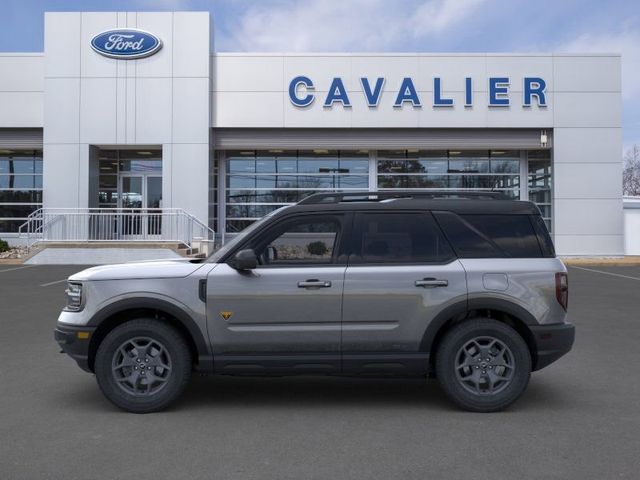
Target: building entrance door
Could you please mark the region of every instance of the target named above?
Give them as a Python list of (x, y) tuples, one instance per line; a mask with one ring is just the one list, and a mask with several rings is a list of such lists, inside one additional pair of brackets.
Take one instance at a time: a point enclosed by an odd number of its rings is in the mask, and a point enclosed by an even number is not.
[(119, 179), (120, 207), (124, 214), (120, 226), (120, 234), (122, 238), (134, 240), (139, 239), (161, 239), (162, 229), (162, 176), (141, 174), (121, 174)]

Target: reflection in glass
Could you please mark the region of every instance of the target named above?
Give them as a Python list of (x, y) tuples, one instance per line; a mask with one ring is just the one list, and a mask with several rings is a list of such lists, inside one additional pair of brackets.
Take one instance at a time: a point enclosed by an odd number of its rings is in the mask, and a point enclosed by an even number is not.
[(315, 150), (283, 151), (279, 150), (261, 151), (227, 151), (227, 158), (227, 219), (227, 232), (238, 231), (248, 225), (246, 219), (259, 218), (269, 212), (282, 206), (297, 202), (309, 195), (318, 191), (331, 191), (341, 189), (369, 189), (369, 151), (344, 151), (317, 149)]
[(132, 160), (126, 159), (120, 161), (120, 172), (145, 173), (162, 173), (162, 162), (160, 159), (156, 159)]
[(519, 188), (519, 175), (407, 175), (378, 175), (378, 187), (382, 189), (427, 188), (438, 189), (504, 189)]
[(42, 151), (34, 150), (0, 149), (0, 233), (9, 232), (17, 232), (20, 226), (26, 221), (29, 214), (42, 207)]
[(528, 178), (529, 200), (537, 204), (541, 211), (543, 217), (548, 228), (551, 228), (552, 208), (552, 170), (550, 154), (548, 150), (527, 151), (528, 163)]
[(0, 190), (0, 205), (3, 203), (42, 203), (42, 190), (6, 190), (4, 191)]
[(122, 208), (142, 208), (143, 204), (142, 203), (143, 196), (142, 187), (143, 177), (135, 177), (122, 177)]
[(232, 233), (238, 233), (240, 232), (252, 224), (256, 219), (252, 219), (250, 220), (227, 220), (226, 225), (227, 232)]
[(162, 193), (162, 177), (152, 176), (147, 177), (146, 208), (156, 209), (161, 207)]
[(34, 211), (33, 206), (29, 205), (0, 205), (0, 218), (4, 217), (5, 218), (15, 217), (20, 218), (25, 218)]
[[(271, 209), (297, 202), (311, 193), (338, 190), (369, 190), (369, 151), (345, 151), (316, 149), (300, 151), (264, 150), (227, 151), (227, 204), (239, 206), (227, 209), (228, 229), (244, 228), (247, 224), (243, 219), (258, 218)], [(519, 199), (521, 184), (520, 170), (525, 158), (520, 150), (441, 150), (395, 149), (376, 151), (377, 189), (468, 189), (501, 192), (510, 198)], [(529, 198), (540, 206), (544, 215), (551, 215), (551, 164), (549, 149), (530, 151), (528, 179)]]
[[(161, 177), (162, 171), (162, 151), (157, 149), (149, 150), (100, 150), (98, 154), (99, 164), (99, 181), (98, 204), (100, 208), (144, 208), (142, 187), (136, 185), (132, 187), (140, 192), (124, 192), (125, 184), (127, 189), (131, 187), (130, 180), (125, 180), (123, 173), (139, 174), (128, 178), (139, 178), (143, 177), (150, 180), (140, 180), (151, 182), (146, 184), (147, 194), (148, 208), (158, 208), (150, 205), (161, 205), (162, 185)], [(118, 180), (121, 176), (123, 192), (118, 196)], [(117, 204), (120, 197), (121, 205)], [(137, 207), (133, 205), (142, 205), (142, 207)]]

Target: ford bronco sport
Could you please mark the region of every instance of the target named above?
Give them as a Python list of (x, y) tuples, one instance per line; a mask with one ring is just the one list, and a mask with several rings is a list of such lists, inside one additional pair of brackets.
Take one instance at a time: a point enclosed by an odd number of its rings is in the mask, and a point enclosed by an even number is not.
[(173, 402), (185, 388), (192, 371), (229, 375), (272, 375), (435, 376), (448, 397), (463, 409), (481, 412), (498, 411), (512, 404), (525, 390), (532, 371), (541, 369), (571, 350), (575, 329), (567, 320), (568, 281), (566, 268), (557, 256), (538, 208), (531, 202), (502, 199), (500, 194), (464, 192), (354, 192), (315, 194), (292, 206), (279, 209), (253, 224), (205, 260), (162, 261), (93, 267), (69, 277), (66, 305), (58, 320), (54, 338), (81, 368), (96, 375), (98, 385), (109, 400), (124, 410), (141, 413), (161, 410)]

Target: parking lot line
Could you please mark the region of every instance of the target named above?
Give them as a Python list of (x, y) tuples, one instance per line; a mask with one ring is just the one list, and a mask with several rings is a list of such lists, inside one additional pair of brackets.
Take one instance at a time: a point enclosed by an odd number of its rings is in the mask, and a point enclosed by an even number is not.
[(67, 278), (59, 280), (50, 282), (43, 284), (39, 285), (42, 287), (45, 287), (56, 284), (57, 284), (68, 281), (65, 279)]
[(24, 266), (0, 270), (0, 273), (13, 271), (30, 268), (34, 267), (34, 265), (28, 265)]
[(574, 266), (570, 266), (570, 268), (574, 268), (587, 271), (613, 276), (629, 279), (638, 280), (640, 280), (640, 278), (636, 277), (609, 272), (593, 269), (582, 267)]

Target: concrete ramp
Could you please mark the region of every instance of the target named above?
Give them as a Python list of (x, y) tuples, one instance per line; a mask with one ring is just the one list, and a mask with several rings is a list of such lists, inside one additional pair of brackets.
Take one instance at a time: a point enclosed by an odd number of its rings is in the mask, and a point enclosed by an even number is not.
[(111, 264), (150, 260), (184, 258), (171, 248), (125, 248), (121, 247), (93, 248), (63, 247), (45, 247), (23, 262), (26, 264), (43, 265), (48, 264), (65, 264), (96, 265)]

